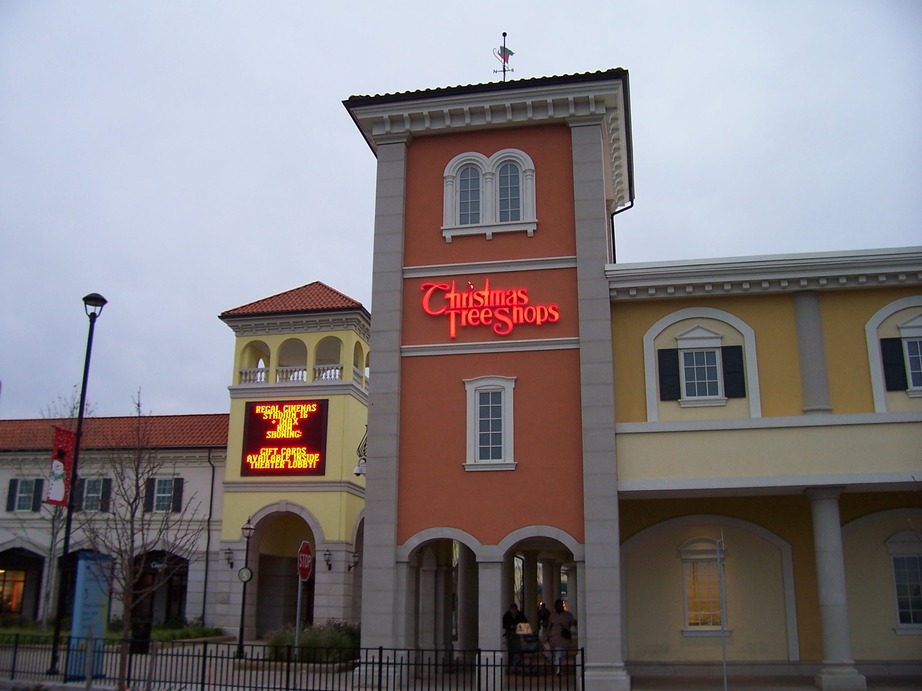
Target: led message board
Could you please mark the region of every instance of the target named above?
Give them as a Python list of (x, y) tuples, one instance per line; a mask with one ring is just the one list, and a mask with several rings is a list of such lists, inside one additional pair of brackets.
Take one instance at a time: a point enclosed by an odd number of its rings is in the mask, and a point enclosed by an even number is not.
[(251, 402), (246, 403), (241, 472), (241, 476), (319, 476), (325, 474), (328, 400), (317, 401)]
[(488, 277), (482, 289), (478, 289), (469, 281), (467, 290), (457, 290), (454, 280), (450, 284), (429, 282), (421, 284), (420, 288), (423, 293), (422, 304), (423, 311), (430, 316), (441, 316), (448, 319), (449, 338), (457, 338), (458, 328), (469, 328), (488, 327), (498, 336), (509, 336), (517, 325), (541, 326), (559, 321), (560, 313), (558, 304), (545, 305), (532, 303), (526, 288), (497, 289), (491, 288)]

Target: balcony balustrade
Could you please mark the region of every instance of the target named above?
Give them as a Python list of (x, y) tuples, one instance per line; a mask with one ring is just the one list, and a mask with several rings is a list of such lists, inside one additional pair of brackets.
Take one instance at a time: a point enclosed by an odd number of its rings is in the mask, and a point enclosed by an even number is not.
[[(344, 382), (343, 374), (345, 368), (343, 364), (314, 365), (311, 379), (308, 378), (309, 367), (303, 366), (281, 366), (276, 368), (274, 383), (283, 384), (303, 384)], [(266, 367), (240, 368), (239, 373), (239, 385), (263, 385), (271, 382), (270, 377), (270, 369)], [(352, 383), (363, 388), (367, 388), (369, 379), (367, 369), (352, 367)]]

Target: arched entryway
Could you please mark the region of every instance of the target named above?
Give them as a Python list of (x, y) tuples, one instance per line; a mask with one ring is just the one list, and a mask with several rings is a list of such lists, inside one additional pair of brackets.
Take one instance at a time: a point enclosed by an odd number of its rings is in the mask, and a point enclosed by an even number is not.
[[(295, 625), (297, 617), (298, 588), (302, 587), (300, 624), (304, 626), (314, 622), (314, 595), (318, 568), (324, 568), (322, 556), (318, 555), (318, 541), (311, 528), (303, 518), (293, 513), (283, 512), (272, 512), (253, 521), (256, 529), (250, 545), (250, 564), (255, 574), (252, 586), (255, 591), (255, 633), (258, 638), (264, 638), (274, 631)], [(303, 541), (311, 543), (314, 559), (313, 572), (307, 582), (302, 584), (298, 577), (297, 558), (298, 549)]]

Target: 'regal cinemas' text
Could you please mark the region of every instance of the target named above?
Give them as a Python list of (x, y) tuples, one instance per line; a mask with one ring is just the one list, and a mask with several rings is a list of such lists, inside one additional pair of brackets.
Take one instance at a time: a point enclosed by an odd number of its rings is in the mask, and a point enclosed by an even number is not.
[(459, 328), (489, 327), (498, 336), (509, 336), (517, 325), (541, 326), (559, 321), (561, 313), (557, 304), (532, 304), (526, 288), (499, 289), (491, 287), (487, 278), (482, 289), (475, 288), (469, 281), (467, 290), (458, 290), (454, 281), (447, 283), (426, 282), (419, 286), (423, 294), (421, 305), (427, 315), (448, 318), (450, 338), (457, 338)]

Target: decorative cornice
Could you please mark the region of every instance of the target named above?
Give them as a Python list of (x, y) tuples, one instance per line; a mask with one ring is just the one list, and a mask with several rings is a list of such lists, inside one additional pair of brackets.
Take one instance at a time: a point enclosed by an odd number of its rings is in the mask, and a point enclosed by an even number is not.
[(261, 478), (257, 480), (228, 481), (223, 484), (223, 492), (228, 493), (276, 493), (283, 490), (288, 496), (293, 498), (296, 493), (345, 493), (364, 498), (366, 489), (353, 481), (319, 480), (299, 480), (290, 476), (276, 478)]
[(231, 385), (227, 388), (231, 399), (245, 399), (249, 400), (272, 399), (280, 398), (293, 400), (309, 398), (315, 398), (319, 396), (349, 395), (368, 406), (368, 392), (353, 381), (336, 381), (322, 380), (317, 382), (279, 383), (272, 384), (264, 383)]
[(905, 248), (736, 258), (607, 265), (605, 270), (612, 302), (648, 298), (657, 299), (713, 295), (760, 294), (823, 290), (922, 285), (922, 247)]
[(444, 276), (510, 272), (576, 268), (576, 257), (572, 256), (556, 257), (463, 263), (453, 264), (425, 265), (409, 267), (404, 267), (403, 272), (404, 278), (423, 278)]
[(370, 341), (370, 323), (367, 317), (357, 312), (346, 312), (348, 313), (291, 314), (238, 317), (225, 320), (229, 327), (239, 336), (260, 336), (276, 334), (290, 334), (310, 332), (353, 331), (366, 341)]
[(633, 198), (628, 74), (622, 70), (611, 70), (603, 73), (513, 82), (500, 89), (490, 85), (419, 92), (386, 96), (350, 98), (345, 104), (372, 150), (376, 151), (378, 144), (397, 135), (409, 137), (452, 131), (556, 123), (578, 126), (595, 122), (602, 127), (609, 150), (611, 195), (616, 207), (626, 206)]
[(579, 348), (579, 337), (569, 337), (567, 338), (494, 341), (413, 345), (405, 345), (400, 348), (402, 357), (449, 355), (490, 353), (538, 351), (572, 349)]

